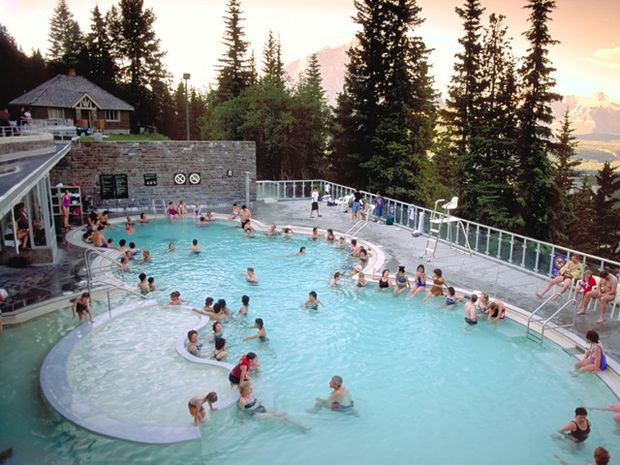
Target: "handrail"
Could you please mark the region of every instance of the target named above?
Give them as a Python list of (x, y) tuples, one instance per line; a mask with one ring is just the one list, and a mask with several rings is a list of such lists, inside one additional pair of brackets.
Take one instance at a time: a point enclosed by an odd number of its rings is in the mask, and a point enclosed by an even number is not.
[[(539, 320), (541, 326), (540, 337), (534, 338), (535, 341), (542, 343), (547, 325), (560, 313), (566, 309), (569, 305), (577, 303), (576, 299), (572, 298), (563, 304), (550, 316), (544, 320)], [(550, 302), (562, 296), (562, 293), (555, 293), (548, 298), (543, 302), (532, 312), (530, 314), (527, 320), (526, 337), (530, 338), (530, 336), (533, 332), (531, 325), (532, 321), (537, 313), (542, 309)], [(574, 315), (571, 323), (556, 327), (561, 328), (570, 327), (574, 326), (576, 316)]]
[[(549, 322), (554, 318), (567, 307), (572, 304), (576, 304), (576, 299), (570, 299), (565, 303), (549, 317), (544, 321), (542, 326), (541, 333), (541, 338), (545, 337), (544, 336), (545, 330)], [(567, 324), (560, 326), (556, 326), (559, 328), (570, 327), (574, 326), (575, 318), (574, 314), (572, 323)]]
[[(582, 257), (583, 266), (590, 262), (590, 268), (598, 267), (599, 270), (609, 267), (620, 270), (620, 262), (581, 252), (577, 250), (543, 241), (494, 227), (457, 217), (461, 223), (470, 242), (472, 252), (534, 275), (548, 277), (553, 274), (553, 259), (557, 253), (567, 258), (573, 253)], [(320, 179), (309, 180), (257, 181), (257, 199), (264, 195), (267, 186), (275, 186), (278, 199), (294, 199), (305, 198), (304, 185), (319, 185), (324, 191), (328, 187), (333, 198), (339, 198), (356, 190), (350, 187)], [(387, 209), (393, 206), (395, 211), (395, 223), (409, 229), (417, 229), (424, 234), (428, 226), (433, 210), (416, 205), (385, 197)], [(440, 238), (442, 242), (460, 245), (462, 238), (458, 231), (453, 237), (447, 237), (448, 227), (445, 236)], [(375, 194), (365, 191), (360, 191), (370, 203), (374, 203)], [(296, 186), (302, 186), (302, 196), (297, 195)], [(420, 218), (420, 213), (424, 213), (423, 223), (415, 224)], [(289, 186), (293, 186), (292, 196), (287, 195)]]
[(108, 255), (98, 250), (90, 248), (84, 249), (84, 257), (85, 265), (87, 276), (87, 287), (89, 292), (91, 291), (93, 278), (92, 275), (92, 268), (90, 258), (90, 254), (94, 254), (106, 259), (107, 260), (116, 265), (118, 265), (116, 261), (108, 256)]
[(136, 295), (143, 299), (148, 300), (147, 297), (137, 292), (120, 286), (115, 284), (106, 282), (107, 286), (106, 291), (108, 310), (109, 317), (112, 318), (111, 311), (111, 302), (110, 289), (112, 288), (131, 294)]

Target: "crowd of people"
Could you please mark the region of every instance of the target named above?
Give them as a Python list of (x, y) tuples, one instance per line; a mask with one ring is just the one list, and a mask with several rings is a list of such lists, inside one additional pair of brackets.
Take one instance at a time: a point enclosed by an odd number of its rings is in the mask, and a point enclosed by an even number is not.
[[(354, 239), (347, 241), (342, 235), (338, 239), (331, 228), (323, 232), (314, 227), (308, 236), (310, 241), (324, 240), (348, 251), (355, 263), (350, 270), (335, 270), (329, 281), (329, 287), (340, 286), (346, 276), (353, 279), (357, 288), (376, 286), (379, 291), (392, 292), (394, 296), (405, 295), (407, 299), (415, 299), (420, 293), (424, 300), (442, 298), (444, 308), (453, 308), (458, 302), (464, 302), (464, 321), (469, 326), (476, 325), (481, 318), (492, 323), (498, 323), (506, 317), (506, 306), (501, 300), (490, 297), (486, 292), (474, 291), (468, 296), (459, 295), (438, 267), (428, 274), (424, 264), (419, 264), (411, 275), (402, 264), (393, 274), (389, 269), (367, 273), (373, 252)], [(571, 257), (556, 277), (550, 280), (538, 296), (542, 298), (556, 285), (560, 285), (560, 296), (578, 279), (578, 294), (581, 298), (579, 315), (586, 313), (590, 300), (599, 299), (602, 323), (607, 304), (614, 300), (617, 287), (617, 278), (607, 271), (601, 271), (599, 284), (594, 279), (590, 270), (582, 270), (579, 257)], [(228, 308), (225, 300), (206, 297), (204, 307), (195, 310), (212, 320), (212, 334), (209, 340), (211, 345), (207, 350), (199, 340), (199, 333), (195, 330), (188, 331), (186, 347), (190, 354), (224, 362), (229, 358), (223, 323), (234, 318), (242, 322), (249, 313), (250, 297), (243, 294), (239, 310), (235, 314)], [(231, 388), (239, 388), (238, 409), (251, 416), (274, 419), (304, 431), (308, 428), (290, 419), (287, 414), (264, 406), (254, 395), (252, 378), (261, 369), (257, 352), (248, 351), (241, 356), (229, 373)], [(324, 408), (332, 410), (354, 411), (354, 403), (340, 375), (333, 375), (329, 382), (331, 393), (327, 399), (317, 398), (314, 406), (306, 411), (315, 413)], [(586, 335), (589, 345), (584, 357), (575, 364), (575, 371), (595, 373), (607, 369), (606, 357), (597, 332), (591, 329)], [(216, 412), (217, 393), (211, 392), (192, 396), (187, 405), (195, 425), (200, 425), (208, 416), (208, 412)], [(575, 442), (584, 442), (589, 435), (590, 429), (586, 408), (578, 407), (573, 420), (560, 428), (559, 432)], [(89, 230), (83, 237), (99, 247), (112, 247), (112, 241), (106, 240), (101, 231), (108, 226), (108, 211), (89, 218)], [(247, 206), (234, 204), (228, 221), (237, 220), (247, 237), (252, 238), (255, 232), (252, 222), (252, 213)], [(255, 318), (250, 327), (257, 331), (241, 339), (242, 343), (254, 340), (266, 344), (269, 340), (263, 318)], [(128, 271), (127, 263), (141, 253), (132, 241), (127, 248), (126, 241), (122, 238), (117, 249), (123, 253), (120, 263), (121, 269)], [(74, 304), (73, 311), (80, 319), (88, 317), (92, 321), (89, 309), (89, 295), (85, 292)], [(167, 212), (170, 221), (187, 215), (187, 206), (181, 201), (178, 205), (170, 201)], [(154, 279), (141, 272), (137, 289), (144, 294), (155, 290)], [(294, 233), (291, 227), (279, 228), (273, 223), (263, 233), (269, 236), (291, 237)], [(302, 307), (309, 310), (317, 310), (322, 303), (315, 291), (311, 291)], [(604, 448), (598, 448), (595, 457), (596, 465), (607, 465), (610, 456)], [(246, 267), (246, 282), (256, 285), (260, 282), (253, 267)], [(206, 224), (214, 220), (210, 211), (205, 215), (196, 210), (197, 225)], [(613, 410), (615, 420), (620, 422), (620, 404), (589, 409)], [(186, 304), (177, 290), (170, 294), (170, 305)], [(310, 216), (319, 215), (318, 201), (313, 198)], [(193, 240), (189, 250), (194, 253), (200, 253), (199, 241)], [(133, 222), (128, 216), (124, 228), (131, 235)], [(142, 251), (143, 261), (150, 262), (150, 252)], [(307, 249), (302, 246), (298, 252), (288, 255), (304, 255)], [(147, 215), (141, 214), (139, 223), (148, 223)], [(175, 243), (169, 243), (168, 252), (176, 250)]]

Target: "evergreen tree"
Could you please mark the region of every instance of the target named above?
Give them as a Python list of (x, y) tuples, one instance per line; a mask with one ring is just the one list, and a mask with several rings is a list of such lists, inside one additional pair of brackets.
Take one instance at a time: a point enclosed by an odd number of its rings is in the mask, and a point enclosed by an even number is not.
[(517, 145), (518, 161), (517, 193), (525, 234), (544, 240), (550, 237), (549, 225), (552, 220), (550, 199), (553, 187), (553, 167), (548, 157), (551, 133), (550, 125), (553, 120), (551, 103), (561, 98), (553, 90), (556, 84), (552, 74), (555, 70), (548, 57), (548, 48), (559, 42), (551, 38), (548, 26), (550, 14), (556, 7), (556, 0), (528, 0), (526, 8), (530, 10), (529, 20), (530, 28), (524, 34), (530, 44), (527, 55), (523, 60), (519, 73), (522, 101), (518, 111), (519, 129)]
[(620, 257), (620, 212), (620, 174), (615, 169), (611, 167), (610, 162), (605, 162), (602, 169), (597, 173), (596, 178), (598, 188), (594, 197), (593, 207), (594, 213), (594, 225), (591, 232), (591, 238), (598, 246), (597, 255), (617, 261)]
[(64, 72), (69, 68), (77, 68), (80, 63), (80, 56), (82, 49), (83, 41), (81, 32), (78, 24), (75, 20), (65, 0), (58, 0), (58, 4), (54, 9), (50, 24), (49, 40), (50, 46), (48, 53), (48, 59), (58, 71)]
[(100, 12), (98, 6), (95, 6), (92, 12), (90, 33), (86, 36), (86, 48), (88, 52), (88, 71), (87, 75), (91, 80), (109, 91), (113, 91), (115, 86), (118, 69), (114, 61), (112, 53), (112, 46), (105, 17)]
[[(514, 198), (517, 124), (516, 110), (518, 103), (518, 97), (513, 57), (506, 27), (503, 23), (504, 17), (491, 14), (483, 41), (479, 97), (480, 105), (476, 134), (470, 147), (475, 150), (476, 164), (468, 167), (471, 171), (467, 176), (476, 180), (468, 186), (468, 196), (477, 207), (475, 212), (467, 212), (472, 219), (506, 229), (514, 229), (519, 226), (518, 219), (514, 214), (517, 208)], [(468, 160), (475, 160), (471, 155)]]
[(575, 158), (575, 149), (577, 145), (567, 110), (566, 109), (560, 130), (552, 147), (552, 152), (555, 157), (555, 164), (554, 189), (555, 193), (553, 205), (553, 214), (554, 218), (551, 225), (551, 238), (555, 243), (568, 244), (571, 231), (568, 227), (577, 221), (577, 212), (575, 208), (573, 199), (575, 187), (575, 168), (581, 161)]
[(421, 38), (412, 34), (423, 21), (419, 15), (421, 10), (414, 0), (359, 0), (354, 3), (358, 11), (355, 20), (362, 27), (356, 36), (358, 44), (350, 49), (344, 89), (338, 104), (351, 109), (348, 115), (339, 107), (336, 117), (336, 137), (341, 139), (333, 144), (332, 164), (339, 178), (346, 177), (356, 180), (354, 184), (383, 192), (407, 200), (424, 202), (429, 201), (431, 186), (427, 175), (431, 172), (426, 155), (433, 139), (435, 107), (433, 102), (435, 95), (429, 73), (428, 56), (429, 52)]
[(457, 53), (445, 108), (443, 112), (456, 162), (457, 176), (459, 180), (461, 208), (467, 216), (474, 216), (480, 211), (476, 189), (478, 172), (481, 168), (480, 150), (477, 144), (480, 140), (481, 123), (480, 119), (482, 82), (482, 72), (481, 17), (484, 11), (479, 0), (465, 0), (465, 5), (454, 9), (463, 22), (464, 35), (458, 40), (463, 49)]
[(218, 75), (218, 97), (219, 101), (224, 101), (231, 98), (238, 97), (250, 84), (252, 80), (252, 70), (250, 60), (246, 57), (248, 44), (244, 39), (245, 35), (243, 28), (241, 24), (242, 19), (241, 14), (240, 0), (228, 0), (227, 9), (227, 14), (224, 18), (226, 29), (224, 35), (223, 42), (227, 49), (224, 56), (219, 61), (220, 63)]
[(281, 48), (280, 41), (274, 38), (272, 31), (270, 30), (263, 54), (263, 79), (269, 81), (274, 85), (284, 88), (285, 82), (285, 76), (284, 65), (281, 58)]
[(597, 254), (596, 233), (595, 228), (594, 195), (585, 175), (575, 193), (570, 196), (574, 210), (578, 215), (571, 217), (571, 221), (567, 224), (568, 237), (568, 245), (572, 248), (588, 254)]
[(124, 98), (134, 106), (135, 110), (132, 116), (132, 132), (137, 132), (141, 126), (149, 126), (154, 124), (156, 117), (160, 111), (157, 107), (157, 97), (153, 92), (154, 87), (162, 88), (159, 84), (167, 79), (167, 73), (163, 64), (164, 52), (160, 50), (160, 42), (155, 33), (153, 28), (156, 18), (152, 10), (143, 8), (143, 0), (120, 0), (118, 12), (111, 10), (108, 16), (111, 37), (114, 39), (116, 60), (120, 65), (120, 76), (126, 88)]

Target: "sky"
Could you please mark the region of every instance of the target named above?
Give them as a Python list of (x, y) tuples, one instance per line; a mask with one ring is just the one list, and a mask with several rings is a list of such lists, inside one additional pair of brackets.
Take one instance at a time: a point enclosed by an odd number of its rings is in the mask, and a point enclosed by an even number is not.
[[(560, 94), (588, 96), (600, 91), (620, 101), (620, 0), (557, 0), (557, 9), (552, 13), (551, 35), (562, 43), (551, 48), (550, 57), (557, 69), (555, 76)], [(351, 41), (358, 27), (351, 18), (356, 13), (352, 0), (241, 0), (247, 39), (258, 60), (270, 29), (281, 39), (284, 64), (307, 56), (325, 47), (336, 47)], [(191, 73), (190, 85), (203, 89), (215, 81), (215, 67), (224, 50), (221, 40), (224, 29), (223, 18), (226, 8), (226, 0), (144, 0), (145, 6), (154, 10), (157, 18), (155, 29), (167, 54), (165, 62), (176, 83), (184, 73)], [(437, 90), (444, 92), (450, 76), (462, 26), (454, 10), (463, 1), (447, 0), (418, 0), (425, 22), (418, 31), (432, 51), (431, 60)], [(0, 21), (27, 54), (36, 47), (44, 53), (48, 46), (49, 22), (56, 0), (0, 0)], [(527, 27), (527, 11), (522, 8), (526, 0), (482, 0), (486, 15), (495, 12), (506, 16), (516, 57), (525, 54), (527, 45), (521, 34)], [(118, 0), (68, 0), (69, 6), (84, 32), (90, 25), (90, 12), (97, 3), (102, 11), (107, 11)]]

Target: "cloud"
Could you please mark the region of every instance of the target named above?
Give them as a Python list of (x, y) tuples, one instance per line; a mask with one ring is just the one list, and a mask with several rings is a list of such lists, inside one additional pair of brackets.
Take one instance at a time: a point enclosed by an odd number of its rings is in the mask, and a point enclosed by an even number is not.
[(619, 47), (609, 48), (603, 48), (595, 50), (592, 56), (585, 57), (584, 59), (589, 62), (595, 64), (608, 68), (615, 70), (620, 70), (620, 45)]

